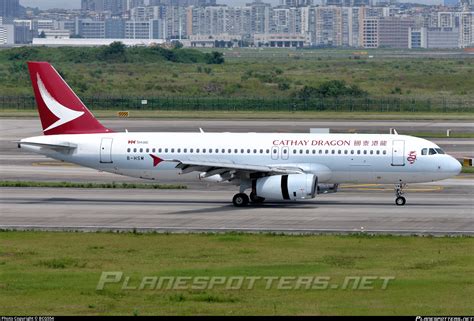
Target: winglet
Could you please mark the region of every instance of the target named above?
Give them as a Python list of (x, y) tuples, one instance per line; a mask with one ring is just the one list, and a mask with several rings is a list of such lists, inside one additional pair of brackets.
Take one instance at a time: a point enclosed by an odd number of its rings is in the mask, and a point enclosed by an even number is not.
[(44, 135), (71, 134), (103, 133), (113, 132), (99, 123), (99, 122), (72, 90), (50, 63), (46, 62), (28, 62), (29, 72), (43, 129)]

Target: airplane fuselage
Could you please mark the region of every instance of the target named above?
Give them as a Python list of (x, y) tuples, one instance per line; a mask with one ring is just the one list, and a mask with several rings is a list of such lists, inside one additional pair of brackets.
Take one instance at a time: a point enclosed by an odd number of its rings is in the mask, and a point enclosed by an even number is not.
[[(402, 135), (351, 134), (297, 134), (275, 133), (168, 133), (125, 132), (117, 133), (59, 135), (50, 135), (27, 138), (21, 141), (49, 144), (70, 144), (78, 146), (68, 152), (29, 145), (22, 145), (23, 148), (57, 159), (104, 171), (127, 176), (157, 180), (164, 171), (180, 172), (173, 159), (193, 161), (279, 166), (289, 166), (302, 169), (306, 173), (312, 173), (318, 176), (318, 183), (388, 183), (392, 184), (429, 182), (444, 179), (457, 174), (460, 166), (458, 161), (446, 154), (435, 153), (429, 154), (430, 149), (440, 150), (438, 146), (424, 139)], [(155, 163), (153, 155), (166, 161)]]

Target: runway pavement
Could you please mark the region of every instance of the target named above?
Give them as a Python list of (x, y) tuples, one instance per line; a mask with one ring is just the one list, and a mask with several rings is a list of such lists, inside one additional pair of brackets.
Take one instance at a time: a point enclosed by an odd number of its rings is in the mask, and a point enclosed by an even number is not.
[(117, 231), (134, 230), (145, 232), (153, 231), (164, 232), (220, 232), (224, 231), (300, 233), (355, 232), (373, 233), (450, 235), (455, 234), (474, 234), (473, 199), (467, 192), (443, 195), (440, 190), (425, 187), (409, 192), (407, 196), (408, 202), (404, 208), (394, 205), (394, 198), (391, 192), (363, 192), (359, 191), (320, 195), (315, 200), (292, 203), (271, 203), (243, 208), (236, 208), (229, 202), (234, 192), (228, 191), (183, 190), (114, 190), (27, 188), (2, 188), (0, 196), (1, 204), (0, 229), (82, 230), (86, 231), (109, 230)]
[[(231, 199), (236, 190), (234, 186), (199, 182), (192, 175), (166, 176), (160, 183), (182, 183), (188, 185), (189, 190), (86, 190), (80, 189), (0, 188), (0, 228), (67, 230), (125, 230), (181, 232), (186, 231), (270, 231), (290, 233), (355, 232), (403, 234), (474, 234), (474, 176), (465, 176), (436, 183), (410, 185), (407, 194), (407, 205), (403, 207), (395, 206), (392, 186), (356, 186), (344, 185), (337, 194), (320, 195), (314, 200), (295, 203), (273, 203), (241, 209), (231, 206)], [(429, 132), (443, 132), (449, 128), (459, 132), (474, 132), (474, 124), (469, 122), (423, 121), (409, 122), (391, 121), (239, 121), (171, 120), (105, 120), (105, 125), (115, 130), (144, 131), (198, 131), (201, 126), (205, 131), (260, 132), (306, 132), (315, 127), (331, 128), (333, 132), (352, 132), (387, 133), (390, 128), (397, 128), (399, 133), (406, 131)], [(17, 149), (13, 141), (30, 136), (41, 135), (39, 119), (0, 119), (0, 180), (25, 180), (119, 182), (145, 182), (137, 179), (114, 175), (55, 161)], [(474, 156), (474, 139), (433, 139), (450, 154), (457, 157)]]

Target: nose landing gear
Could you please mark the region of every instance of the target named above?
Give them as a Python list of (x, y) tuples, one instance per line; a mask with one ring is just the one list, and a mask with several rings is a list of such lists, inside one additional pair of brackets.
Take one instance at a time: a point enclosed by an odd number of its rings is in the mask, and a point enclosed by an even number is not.
[(405, 197), (401, 196), (405, 193), (403, 193), (403, 188), (407, 185), (405, 184), (396, 184), (395, 187), (395, 194), (396, 196), (395, 203), (397, 206), (401, 206), (405, 205), (406, 201)]

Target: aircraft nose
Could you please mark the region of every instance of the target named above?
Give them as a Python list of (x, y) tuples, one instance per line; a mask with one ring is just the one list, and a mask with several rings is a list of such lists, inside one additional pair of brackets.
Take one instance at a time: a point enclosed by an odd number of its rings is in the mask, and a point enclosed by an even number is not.
[(460, 162), (456, 159), (454, 157), (450, 156), (448, 162), (448, 163), (446, 166), (446, 170), (454, 176), (458, 175), (461, 171), (462, 170), (462, 166)]

